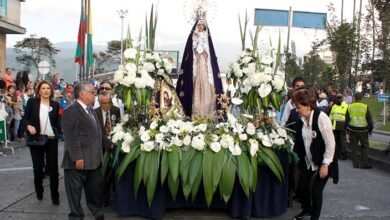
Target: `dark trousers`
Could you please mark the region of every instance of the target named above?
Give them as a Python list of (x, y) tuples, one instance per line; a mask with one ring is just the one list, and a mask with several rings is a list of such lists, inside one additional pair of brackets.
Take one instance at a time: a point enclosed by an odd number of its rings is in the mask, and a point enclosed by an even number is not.
[(333, 131), (334, 135), (336, 144), (335, 158), (339, 158), (342, 155), (346, 155), (346, 146), (345, 141), (346, 135), (344, 130), (335, 130)]
[(102, 202), (101, 201), (103, 185), (102, 184), (102, 180), (100, 172), (100, 169), (92, 170), (86, 170), (64, 169), (64, 179), (66, 192), (70, 209), (69, 219), (84, 219), (84, 213), (81, 204), (80, 205), (81, 200), (82, 188), (85, 192), (86, 202), (88, 207), (92, 214), (96, 217), (102, 216), (103, 214)]
[(303, 209), (310, 213), (311, 217), (311, 220), (319, 219), (322, 207), (322, 198), (323, 190), (327, 182), (328, 177), (321, 179), (319, 176), (319, 169), (316, 171), (309, 170), (305, 167), (300, 169), (298, 188), (299, 186), (299, 198)]
[[(368, 136), (368, 132), (355, 132), (351, 131), (350, 134), (350, 143), (352, 155), (353, 166), (355, 167), (364, 166), (368, 166), (368, 151), (369, 147)], [(361, 145), (357, 145), (359, 141)], [(359, 152), (360, 154), (360, 159), (359, 156)]]
[(42, 194), (44, 190), (43, 187), (44, 170), (45, 162), (44, 164), (46, 154), (46, 162), (49, 169), (50, 180), (51, 198), (54, 200), (58, 200), (59, 196), (58, 189), (59, 176), (58, 169), (58, 139), (57, 138), (53, 139), (48, 139), (48, 140), (45, 146), (29, 146), (33, 164), (34, 180), (35, 190), (37, 194)]

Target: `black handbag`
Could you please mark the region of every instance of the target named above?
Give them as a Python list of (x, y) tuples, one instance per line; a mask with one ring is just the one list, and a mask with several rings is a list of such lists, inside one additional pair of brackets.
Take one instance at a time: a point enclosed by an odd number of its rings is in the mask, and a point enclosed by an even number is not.
[[(26, 145), (29, 146), (45, 146), (48, 140), (48, 135), (38, 134), (40, 135), (29, 135), (27, 136)], [(48, 118), (47, 118), (44, 131), (46, 130), (47, 124), (49, 119), (49, 115)]]
[(26, 141), (26, 145), (29, 146), (42, 146), (46, 145), (46, 144), (48, 140), (48, 136), (46, 135), (37, 135), (31, 136), (29, 135)]

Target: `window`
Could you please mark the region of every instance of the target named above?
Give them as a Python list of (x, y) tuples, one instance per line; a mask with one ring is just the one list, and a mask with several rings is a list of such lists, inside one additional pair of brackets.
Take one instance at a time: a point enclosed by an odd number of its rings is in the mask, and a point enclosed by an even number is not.
[(7, 1), (9, 0), (0, 0), (0, 17), (7, 17)]

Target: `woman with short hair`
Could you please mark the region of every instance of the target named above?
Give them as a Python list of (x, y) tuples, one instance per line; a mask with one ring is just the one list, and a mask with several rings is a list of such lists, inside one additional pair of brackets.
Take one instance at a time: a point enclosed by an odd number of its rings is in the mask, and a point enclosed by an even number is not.
[(301, 120), (298, 121), (294, 151), (298, 154), (299, 158), (298, 168), (300, 172), (298, 186), (298, 196), (303, 209), (294, 219), (302, 219), (306, 216), (311, 216), (311, 220), (319, 219), (322, 206), (322, 196), (323, 190), (327, 182), (329, 175), (333, 176), (335, 173), (331, 171), (335, 148), (335, 139), (333, 133), (331, 120), (324, 112), (317, 108), (315, 92), (306, 88), (301, 88), (294, 91), (292, 99)]

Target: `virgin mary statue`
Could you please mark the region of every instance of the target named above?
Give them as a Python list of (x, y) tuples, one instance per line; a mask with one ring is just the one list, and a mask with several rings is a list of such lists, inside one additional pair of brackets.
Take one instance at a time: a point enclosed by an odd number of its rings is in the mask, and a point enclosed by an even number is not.
[(222, 82), (220, 77), (220, 73), (214, 48), (209, 29), (205, 20), (199, 19), (194, 25), (189, 35), (184, 52), (177, 84), (176, 91), (183, 106), (185, 115), (193, 118), (197, 116), (213, 118), (217, 116), (218, 112), (217, 106), (217, 98), (223, 94)]

